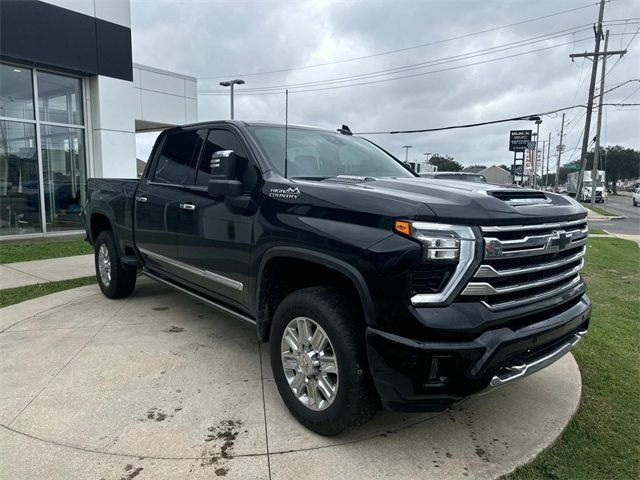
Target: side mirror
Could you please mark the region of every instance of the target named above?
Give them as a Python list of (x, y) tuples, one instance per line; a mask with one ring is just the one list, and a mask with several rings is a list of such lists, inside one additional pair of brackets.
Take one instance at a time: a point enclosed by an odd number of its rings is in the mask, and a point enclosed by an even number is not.
[(242, 194), (242, 183), (236, 179), (236, 157), (232, 150), (216, 151), (211, 157), (211, 176), (208, 185), (208, 194), (214, 197), (237, 196)]

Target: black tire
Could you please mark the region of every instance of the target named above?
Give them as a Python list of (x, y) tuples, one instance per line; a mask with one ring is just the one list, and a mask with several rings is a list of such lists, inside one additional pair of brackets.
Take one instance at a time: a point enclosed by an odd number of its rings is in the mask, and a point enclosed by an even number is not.
[[(123, 298), (129, 296), (132, 292), (136, 284), (137, 270), (125, 270), (122, 265), (117, 250), (115, 238), (111, 230), (107, 230), (100, 233), (95, 242), (94, 247), (95, 251), (94, 258), (97, 282), (103, 294), (109, 298)], [(101, 277), (99, 265), (100, 260), (99, 257), (101, 248), (104, 244), (108, 253), (110, 268), (110, 280), (106, 281)]]
[[(366, 422), (374, 416), (379, 407), (379, 399), (375, 391), (368, 367), (365, 340), (365, 322), (355, 306), (354, 301), (336, 289), (328, 287), (312, 287), (297, 291), (287, 296), (278, 307), (275, 313), (271, 327), (270, 343), (271, 365), (276, 385), (285, 404), (291, 413), (302, 425), (321, 435), (334, 436)], [(292, 391), (287, 380), (281, 357), (281, 343), (287, 324), (297, 317), (305, 317), (311, 319), (325, 331), (332, 346), (338, 368), (338, 387), (334, 399), (326, 409), (318, 411), (313, 410), (301, 402)]]
[(638, 205), (634, 197), (633, 199), (633, 206), (636, 207)]

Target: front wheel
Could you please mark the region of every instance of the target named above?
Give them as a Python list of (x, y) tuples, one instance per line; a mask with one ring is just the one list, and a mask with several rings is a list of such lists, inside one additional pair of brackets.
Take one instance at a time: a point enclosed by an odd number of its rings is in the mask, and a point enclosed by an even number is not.
[(338, 290), (327, 287), (313, 287), (296, 291), (285, 298), (276, 310), (272, 324), (270, 342), (271, 364), (276, 385), (285, 404), (293, 416), (307, 428), (321, 435), (332, 436), (341, 433), (367, 421), (376, 413), (379, 403), (368, 369), (365, 344), (365, 326), (361, 315), (352, 300)]
[(634, 197), (633, 200), (633, 206), (635, 207), (639, 205), (637, 203)]
[(125, 270), (122, 265), (117, 251), (115, 238), (111, 230), (101, 232), (94, 243), (95, 253), (95, 267), (98, 284), (103, 294), (110, 298), (121, 298), (129, 296), (132, 292), (136, 283), (137, 274), (136, 270)]

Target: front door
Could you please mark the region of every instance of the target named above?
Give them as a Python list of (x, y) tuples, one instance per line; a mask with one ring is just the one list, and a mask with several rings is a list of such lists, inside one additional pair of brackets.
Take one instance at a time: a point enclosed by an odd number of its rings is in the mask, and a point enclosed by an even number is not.
[(215, 129), (209, 131), (200, 158), (193, 185), (184, 189), (182, 203), (187, 208), (181, 210), (181, 234), (178, 243), (179, 261), (193, 267), (189, 280), (222, 299), (245, 306), (248, 299), (248, 281), (251, 256), (252, 234), (254, 216), (252, 212), (233, 213), (222, 198), (211, 198), (207, 193), (207, 184), (211, 174), (210, 166), (212, 153), (223, 150), (233, 150), (236, 155), (237, 178), (243, 182), (244, 195), (256, 195), (259, 176), (259, 171), (236, 134), (230, 130)]
[(146, 266), (151, 269), (179, 276), (181, 271), (176, 265), (178, 254), (177, 239), (180, 228), (181, 201), (184, 185), (192, 182), (195, 175), (195, 162), (203, 140), (196, 131), (184, 131), (166, 135), (154, 160), (153, 170), (140, 184), (136, 193), (135, 204), (135, 236), (136, 244), (144, 258)]

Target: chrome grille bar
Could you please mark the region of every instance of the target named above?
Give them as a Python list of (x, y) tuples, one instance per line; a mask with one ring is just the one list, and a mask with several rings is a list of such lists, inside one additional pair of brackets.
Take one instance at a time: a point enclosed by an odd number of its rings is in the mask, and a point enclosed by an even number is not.
[(567, 222), (550, 223), (529, 225), (498, 226), (482, 226), (481, 229), (483, 233), (500, 232), (510, 232), (532, 230), (537, 230), (561, 228), (565, 228), (576, 225), (584, 224), (587, 222), (586, 218)]
[(568, 231), (565, 238), (566, 245), (562, 245), (561, 238), (557, 232), (542, 235), (526, 236), (520, 239), (510, 240), (501, 240), (497, 238), (489, 237), (485, 237), (485, 259), (498, 258), (511, 258), (556, 253), (565, 249), (585, 245), (588, 237), (588, 228), (583, 229)]
[(569, 264), (583, 258), (586, 252), (586, 248), (584, 245), (579, 252), (571, 256), (560, 260), (542, 263), (529, 267), (499, 270), (490, 265), (481, 265), (473, 278), (496, 278), (537, 272)]
[(541, 293), (527, 296), (505, 302), (495, 303), (490, 303), (486, 301), (481, 302), (488, 308), (493, 311), (498, 311), (529, 304), (562, 294), (574, 288), (577, 292), (579, 287), (581, 287), (580, 275), (577, 275), (566, 283), (554, 289)]
[(541, 279), (505, 287), (494, 287), (490, 284), (485, 282), (469, 282), (461, 295), (472, 296), (484, 296), (497, 295), (525, 290), (538, 287), (557, 282), (566, 278), (577, 275), (583, 267), (585, 261), (581, 259), (579, 264), (566, 272)]

